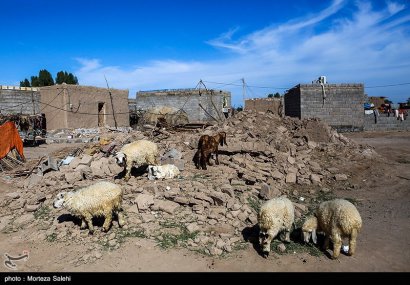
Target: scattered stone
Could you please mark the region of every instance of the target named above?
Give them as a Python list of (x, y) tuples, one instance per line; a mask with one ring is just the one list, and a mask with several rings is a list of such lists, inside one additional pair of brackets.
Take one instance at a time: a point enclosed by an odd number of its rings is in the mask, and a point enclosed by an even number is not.
[(17, 199), (20, 198), (20, 194), (16, 192), (11, 192), (13, 193), (8, 193), (7, 192), (6, 197), (13, 199)]
[(286, 177), (286, 183), (296, 183), (296, 178), (297, 178), (295, 173), (288, 173)]
[(157, 200), (154, 205), (153, 207), (154, 211), (156, 209), (166, 212), (170, 214), (174, 214), (175, 212), (180, 206), (179, 204), (171, 201), (167, 201)]
[(332, 191), (328, 188), (324, 187), (323, 188), (322, 187), (320, 191), (324, 193), (328, 193)]
[(265, 200), (269, 200), (273, 198), (277, 197), (281, 195), (281, 192), (277, 189), (268, 185), (269, 184), (263, 183), (261, 189), (259, 193), (259, 197)]
[(315, 174), (311, 174), (310, 177), (310, 182), (311, 180), (312, 184), (317, 185), (321, 183), (321, 177), (319, 175)]
[(277, 246), (277, 250), (282, 253), (284, 253), (286, 250), (286, 246), (282, 243), (281, 243)]
[(200, 230), (200, 228), (197, 223), (192, 223), (188, 225), (187, 228), (187, 229), (189, 232), (190, 233), (196, 232)]
[(83, 173), (80, 171), (77, 171), (73, 172), (65, 173), (65, 180), (70, 184), (74, 184), (76, 182), (81, 181), (84, 177), (83, 178)]
[(33, 221), (34, 219), (34, 215), (32, 214), (25, 214), (21, 216), (16, 219), (15, 219), (14, 223), (21, 226), (21, 225), (25, 225)]
[(25, 211), (28, 212), (34, 212), (39, 208), (40, 208), (41, 205), (40, 204), (34, 205), (27, 205), (26, 203), (25, 207)]
[(134, 202), (137, 203), (139, 211), (143, 211), (148, 210), (150, 206), (154, 204), (154, 196), (149, 194), (140, 194), (135, 198)]
[(336, 174), (334, 177), (336, 181), (344, 181), (348, 180), (348, 178), (346, 174)]

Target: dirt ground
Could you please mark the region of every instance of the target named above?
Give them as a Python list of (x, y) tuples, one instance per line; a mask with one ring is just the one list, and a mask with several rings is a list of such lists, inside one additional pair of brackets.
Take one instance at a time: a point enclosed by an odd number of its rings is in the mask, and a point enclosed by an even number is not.
[[(358, 186), (353, 189), (335, 189), (334, 194), (338, 197), (355, 199), (363, 220), (363, 228), (359, 235), (356, 255), (352, 257), (341, 254), (338, 260), (331, 260), (328, 255), (312, 256), (307, 253), (281, 254), (273, 253), (266, 259), (259, 255), (252, 244), (248, 242), (244, 248), (218, 257), (212, 257), (183, 249), (161, 250), (154, 241), (137, 237), (128, 239), (118, 250), (105, 252), (94, 262), (77, 265), (76, 261), (87, 251), (87, 244), (71, 244), (69, 248), (62, 243), (50, 242), (43, 240), (26, 242), (22, 235), (28, 236), (34, 234), (30, 228), (14, 233), (0, 233), (0, 245), (2, 260), (1, 272), (9, 271), (4, 265), (5, 260), (4, 253), (17, 256), (25, 250), (29, 251), (29, 260), (16, 261), (18, 271), (28, 271), (75, 272), (80, 271), (103, 272), (237, 272), (359, 272), (384, 272), (410, 271), (410, 205), (410, 132), (388, 132), (384, 133), (363, 133), (345, 134), (356, 142), (373, 146), (377, 153), (386, 158), (385, 163), (376, 163), (372, 165), (358, 163), (350, 170), (353, 174), (351, 183)], [(45, 146), (28, 150), (27, 157), (37, 158), (51, 150)], [(13, 185), (0, 179), (1, 192), (13, 191)], [(53, 145), (53, 152), (64, 145)]]

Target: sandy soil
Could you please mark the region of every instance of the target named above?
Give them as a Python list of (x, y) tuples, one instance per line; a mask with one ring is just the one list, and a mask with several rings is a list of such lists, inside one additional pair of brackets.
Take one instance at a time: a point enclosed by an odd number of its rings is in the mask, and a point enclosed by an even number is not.
[[(354, 169), (349, 169), (355, 173), (351, 182), (358, 186), (353, 189), (334, 189), (335, 196), (356, 199), (363, 221), (363, 227), (358, 239), (357, 253), (353, 258), (342, 254), (338, 260), (331, 260), (328, 255), (314, 256), (304, 253), (282, 255), (272, 254), (266, 259), (259, 255), (252, 244), (248, 243), (245, 249), (239, 250), (220, 257), (211, 257), (183, 249), (160, 250), (152, 240), (136, 238), (129, 238), (118, 250), (106, 252), (94, 262), (77, 266), (75, 262), (87, 249), (84, 244), (72, 245), (68, 249), (63, 243), (52, 243), (42, 240), (27, 243), (23, 241), (23, 236), (35, 234), (30, 227), (16, 233), (0, 234), (0, 243), (1, 255), (4, 260), (4, 253), (17, 255), (27, 249), (31, 253), (28, 261), (16, 261), (19, 271), (78, 271), (109, 272), (124, 271), (131, 272), (150, 271), (179, 272), (192, 271), (199, 272), (220, 271), (227, 272), (275, 272), (279, 271), (322, 272), (343, 272), (410, 271), (410, 222), (410, 132), (390, 132), (388, 133), (359, 133), (346, 135), (355, 141), (373, 146), (378, 153), (387, 159), (385, 163), (377, 163), (373, 165), (362, 165), (359, 161)], [(28, 150), (28, 155), (35, 159), (50, 150), (41, 148)], [(5, 192), (13, 190), (13, 186), (0, 179), (0, 189)], [(4, 272), (9, 270), (3, 265), (0, 270)]]

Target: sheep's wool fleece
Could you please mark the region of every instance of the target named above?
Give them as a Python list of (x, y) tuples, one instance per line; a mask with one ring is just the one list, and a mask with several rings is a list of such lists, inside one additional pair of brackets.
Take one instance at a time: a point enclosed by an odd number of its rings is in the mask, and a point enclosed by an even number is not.
[(121, 187), (117, 185), (109, 182), (98, 182), (98, 183), (82, 188), (77, 191), (67, 193), (65, 200), (65, 207), (72, 211), (73, 215), (82, 215), (86, 212), (91, 213), (98, 216), (98, 215), (102, 216), (104, 212), (108, 209), (115, 209), (121, 207), (122, 196), (122, 192)]
[(133, 162), (137, 164), (137, 165), (148, 164), (155, 164), (155, 161), (149, 161), (156, 158), (155, 157), (158, 153), (158, 149), (157, 145), (153, 142), (146, 140), (139, 140), (125, 145), (121, 148), (120, 152), (125, 153), (129, 158), (127, 159), (133, 158)]
[(316, 210), (315, 214), (318, 219), (319, 226), (326, 232), (329, 232), (332, 228), (336, 227), (340, 229), (342, 234), (349, 235), (352, 231), (354, 229), (360, 230), (362, 225), (362, 220), (360, 215), (356, 208), (353, 204), (346, 200), (340, 199), (334, 199), (336, 200), (327, 201), (320, 204), (318, 209)]
[(261, 229), (271, 229), (276, 228), (277, 230), (286, 229), (290, 229), (294, 220), (294, 209), (293, 204), (288, 198), (284, 197), (280, 197), (269, 200), (262, 205), (258, 214), (258, 224)]

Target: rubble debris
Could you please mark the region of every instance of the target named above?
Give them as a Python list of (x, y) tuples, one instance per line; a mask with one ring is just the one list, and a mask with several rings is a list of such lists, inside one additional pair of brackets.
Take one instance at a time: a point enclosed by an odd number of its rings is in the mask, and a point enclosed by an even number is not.
[[(88, 131), (60, 130), (52, 134), (55, 138), (59, 136), (67, 141), (67, 136), (73, 136), (71, 140), (80, 139), (85, 147), (67, 148), (49, 156), (53, 160), (49, 165), (63, 161), (59, 169), (42, 174), (32, 171), (23, 183), (15, 176), (10, 178), (24, 189), (17, 189), (2, 202), (0, 209), (0, 217), (12, 215), (13, 219), (22, 214), (38, 215), (45, 206), (51, 207), (51, 198), (61, 190), (87, 186), (99, 180), (112, 181), (123, 188), (123, 207), (128, 219), (128, 226), (143, 231), (148, 238), (156, 238), (169, 228), (161, 226), (171, 219), (188, 236), (193, 236), (186, 244), (214, 255), (231, 252), (242, 239), (243, 228), (254, 226), (257, 222), (258, 207), (265, 200), (285, 195), (294, 202), (297, 218), (302, 219), (309, 211), (315, 193), (330, 194), (334, 186), (349, 180), (349, 173), (341, 175), (343, 163), (348, 163), (355, 155), (363, 160), (363, 148), (344, 137), (317, 119), (299, 120), (287, 117), (283, 118), (273, 114), (243, 111), (216, 125), (184, 131), (170, 128), (165, 131), (152, 124), (150, 128), (132, 131), (102, 128)], [(133, 176), (127, 183), (120, 174), (123, 169), (116, 164), (113, 154), (124, 145), (140, 139), (155, 141), (162, 156), (157, 160), (162, 164), (174, 164), (181, 170), (180, 178), (165, 180), (148, 180), (147, 174)], [(204, 134), (213, 134), (226, 131), (228, 145), (219, 149), (219, 166), (212, 159), (208, 170), (197, 170), (192, 160), (195, 153), (199, 137)], [(65, 235), (57, 235), (56, 239), (63, 241), (68, 238), (75, 240), (85, 240), (78, 228), (72, 233), (65, 231)], [(116, 248), (121, 244), (118, 233), (106, 242)], [(48, 219), (51, 223), (57, 214), (52, 209)], [(37, 197), (39, 193), (49, 198), (39, 203)], [(31, 163), (44, 165), (46, 161), (42, 158)], [(38, 191), (30, 191), (35, 184)], [(167, 133), (156, 133), (156, 129)], [(32, 216), (25, 216), (24, 220)]]

